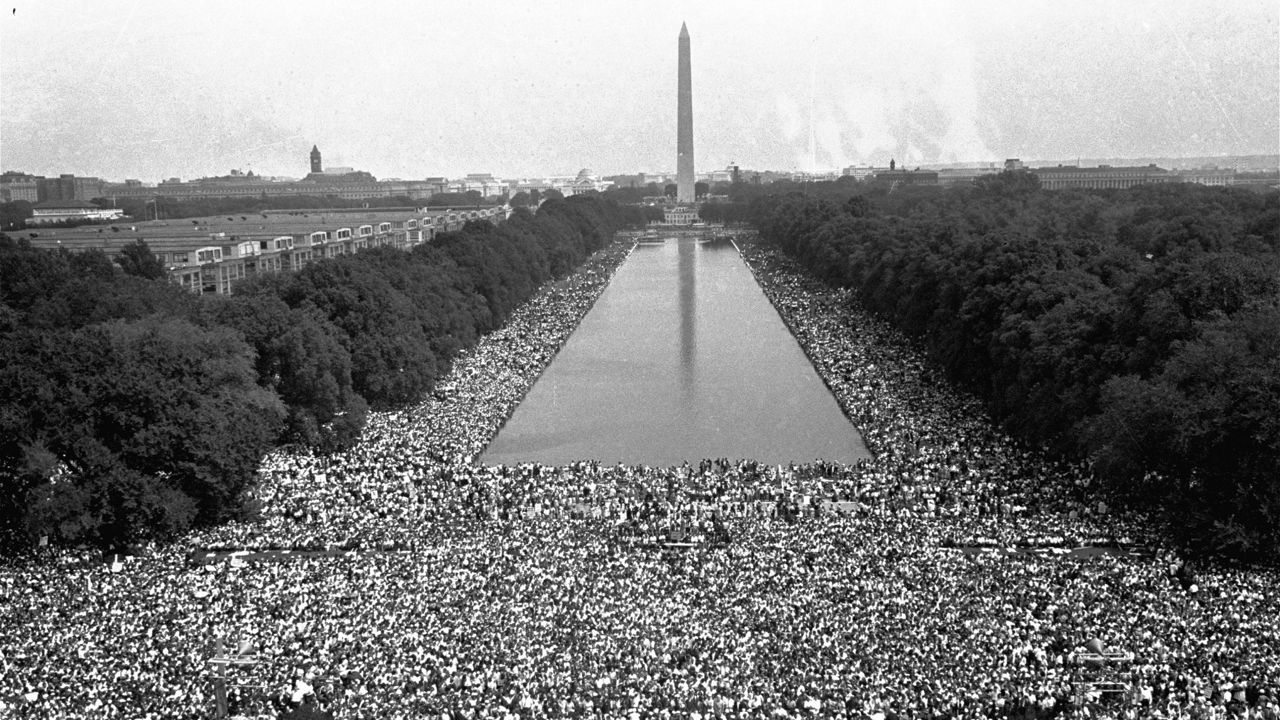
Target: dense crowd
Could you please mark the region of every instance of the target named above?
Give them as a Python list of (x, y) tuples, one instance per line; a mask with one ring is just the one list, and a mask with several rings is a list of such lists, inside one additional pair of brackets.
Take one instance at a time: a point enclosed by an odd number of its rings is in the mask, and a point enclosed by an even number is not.
[[(606, 465), (587, 459), (561, 467), (529, 465), (486, 467), (475, 461), (629, 252), (625, 243), (599, 253), (577, 274), (548, 288), (455, 364), (432, 398), (407, 411), (375, 415), (358, 447), (333, 456), (281, 451), (264, 462), (255, 492), (261, 519), (222, 526), (115, 564), (64, 551), (0, 568), (0, 718), (207, 718), (214, 705), (210, 657), (236, 648), (254, 662), (226, 669), (231, 710), (253, 716), (309, 705), (343, 718), (436, 717), (446, 720), (525, 717), (660, 718), (814, 717), (901, 718), (1063, 717), (1280, 718), (1280, 575), (1267, 569), (1188, 565), (1167, 549), (1150, 556), (1108, 551), (1077, 560), (1054, 552), (1014, 555), (965, 549), (1032, 544), (1060, 548), (1093, 543), (1156, 546), (1144, 523), (1096, 496), (1087, 466), (1051, 460), (1000, 433), (973, 400), (950, 390), (903, 338), (860, 311), (854, 297), (810, 280), (767, 247), (741, 247), (758, 280), (876, 457), (863, 463), (766, 466), (747, 459), (707, 459), (669, 468)], [(281, 561), (190, 562), (202, 550), (274, 550)]]

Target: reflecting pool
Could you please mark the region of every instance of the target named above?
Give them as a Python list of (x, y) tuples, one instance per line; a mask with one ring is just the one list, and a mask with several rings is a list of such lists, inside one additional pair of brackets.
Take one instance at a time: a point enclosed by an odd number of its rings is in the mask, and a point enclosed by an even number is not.
[(480, 459), (487, 464), (535, 461), (553, 465), (591, 458), (606, 463), (671, 465), (708, 458), (752, 458), (771, 464), (825, 460), (851, 462), (870, 456), (864, 443), (781, 320), (731, 243), (704, 244), (690, 238), (638, 245)]

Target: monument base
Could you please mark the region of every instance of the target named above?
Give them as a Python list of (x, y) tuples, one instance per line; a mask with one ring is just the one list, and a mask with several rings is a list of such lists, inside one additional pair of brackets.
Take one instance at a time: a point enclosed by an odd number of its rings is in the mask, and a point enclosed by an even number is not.
[(664, 208), (664, 224), (671, 225), (691, 225), (700, 221), (698, 207), (695, 203), (691, 205), (669, 205)]

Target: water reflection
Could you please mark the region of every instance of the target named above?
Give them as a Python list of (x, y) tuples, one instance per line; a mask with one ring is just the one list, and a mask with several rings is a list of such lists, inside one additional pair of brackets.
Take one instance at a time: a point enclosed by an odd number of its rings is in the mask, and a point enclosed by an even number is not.
[(849, 462), (868, 455), (863, 444), (732, 246), (672, 240), (637, 247), (481, 458), (487, 464), (529, 461), (557, 464), (583, 459), (666, 466), (710, 457), (753, 458), (769, 463), (804, 462), (819, 458)]
[(678, 267), (680, 330), (680, 361), (682, 388), (686, 395), (693, 389), (693, 383), (697, 348), (696, 291), (696, 262), (698, 243), (690, 238), (676, 241), (677, 247)]

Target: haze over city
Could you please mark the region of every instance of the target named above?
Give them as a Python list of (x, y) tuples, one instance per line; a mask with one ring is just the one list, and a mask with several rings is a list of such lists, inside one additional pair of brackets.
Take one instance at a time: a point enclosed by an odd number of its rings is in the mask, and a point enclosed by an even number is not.
[(1280, 29), (1274, 4), (1268, 1), (1077, 3), (703, 3), (668, 1), (638, 4), (567, 2), (484, 5), (469, 3), (157, 3), (27, 2), (19, 0), (0, 24), (0, 164), (6, 170), (154, 180), (217, 174), (236, 168), (264, 175), (302, 176), (311, 144), (324, 148), (326, 163), (364, 169), (380, 177), (458, 176), (471, 171), (521, 177), (591, 168), (599, 174), (671, 170), (674, 164), (675, 44), (682, 21), (692, 36), (695, 143), (699, 171), (735, 162), (745, 168), (805, 170), (897, 161), (906, 164), (1027, 159), (1275, 154), (1280, 150)]

